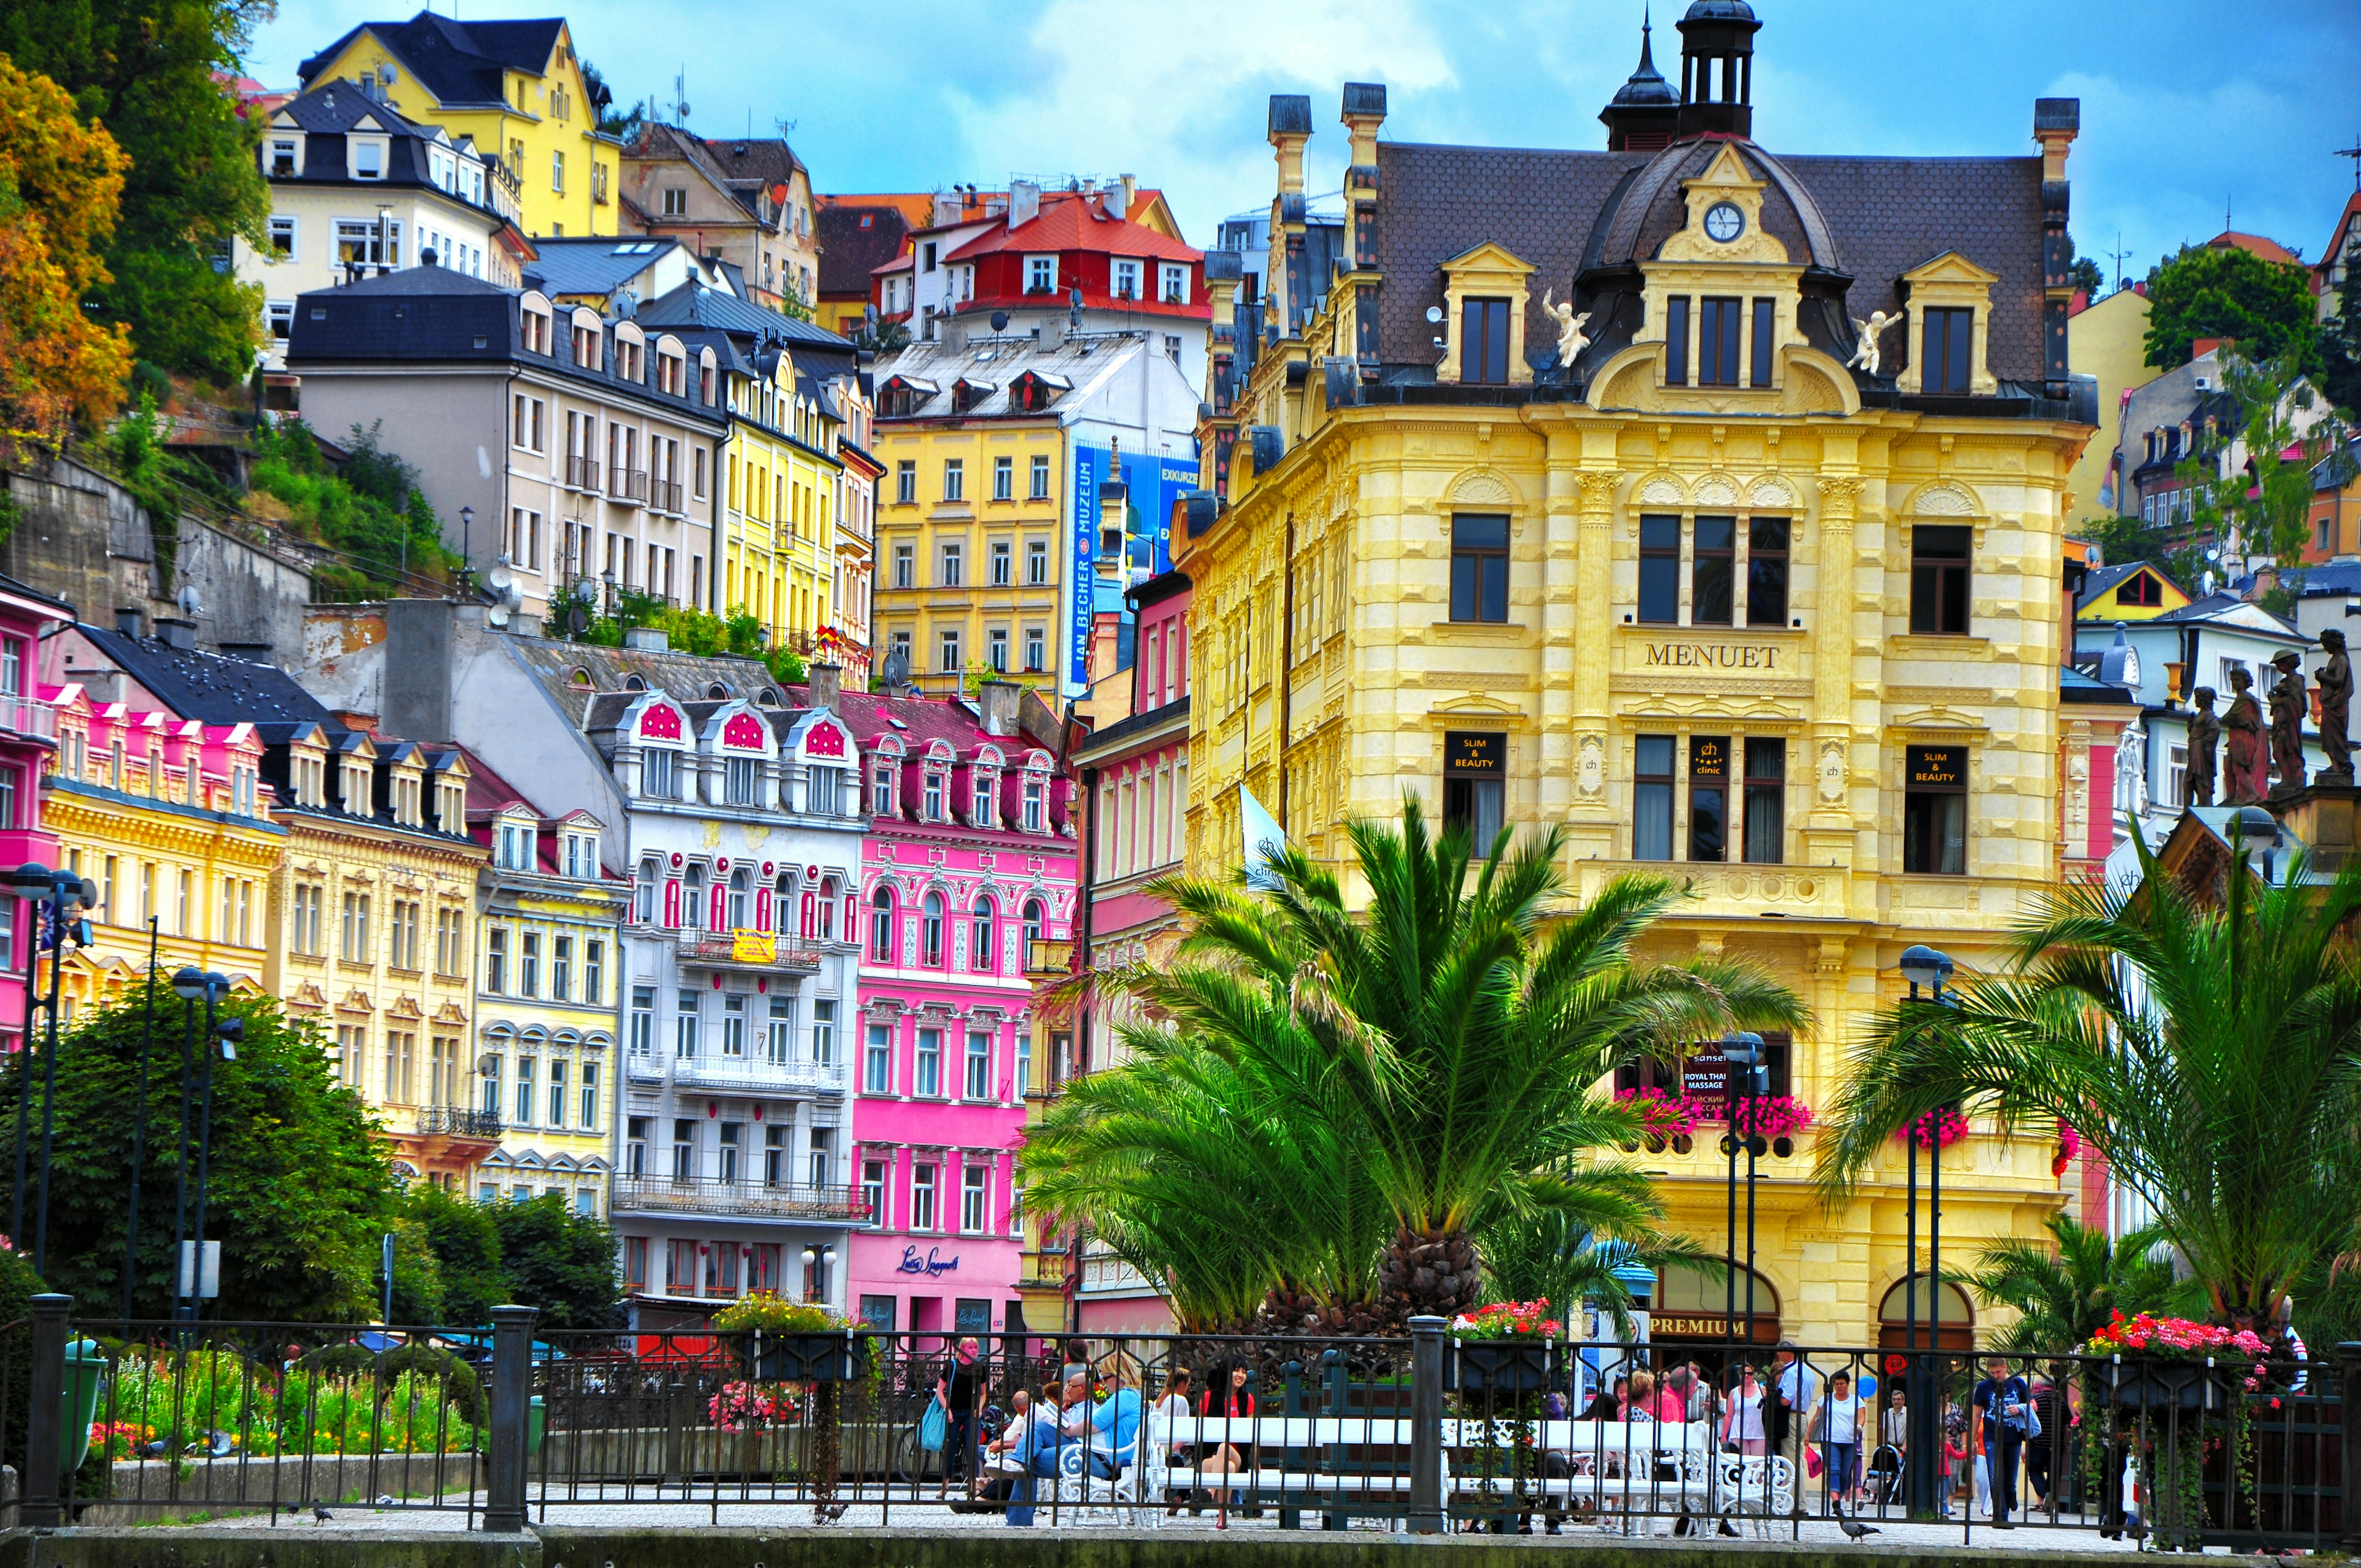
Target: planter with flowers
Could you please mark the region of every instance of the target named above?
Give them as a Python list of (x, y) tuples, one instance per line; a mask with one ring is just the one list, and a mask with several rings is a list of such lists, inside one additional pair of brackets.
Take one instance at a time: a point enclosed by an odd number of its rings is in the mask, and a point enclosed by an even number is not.
[(2269, 1343), (2253, 1332), (2146, 1313), (2128, 1318), (2119, 1310), (2082, 1348), (2089, 1376), (2084, 1408), (2116, 1432), (2116, 1443), (2141, 1456), (2139, 1468), (2149, 1493), (2158, 1547), (2195, 1549), (2206, 1541), (2209, 1519), (2215, 1531), (2234, 1523), (2243, 1496), (2249, 1523), (2260, 1507), (2255, 1486), (2256, 1406), (2279, 1407), (2287, 1379), (2286, 1367), (2273, 1368)]
[(1968, 1135), (1969, 1124), (1963, 1114), (1953, 1109), (1946, 1107), (1922, 1114), (1893, 1135), (1897, 1139), (1906, 1138), (1918, 1148), (1948, 1148)]
[(2107, 1358), (2095, 1366), (2099, 1387), (2109, 1402), (2128, 1409), (2219, 1411), (2228, 1407), (2231, 1379), (2237, 1378), (2246, 1393), (2258, 1392), (2270, 1376), (2266, 1342), (2253, 1332), (2146, 1313), (2127, 1319), (2119, 1310), (2083, 1348), (2086, 1355)]
[(1526, 1393), (1546, 1386), (1551, 1343), (1562, 1334), (1562, 1322), (1546, 1315), (1550, 1303), (1544, 1299), (1525, 1302), (1497, 1303), (1455, 1318), (1449, 1329), (1452, 1343), (1444, 1365), (1444, 1387), (1467, 1392)]
[(855, 1333), (821, 1306), (790, 1301), (771, 1292), (754, 1292), (717, 1313), (712, 1321), (718, 1332), (752, 1334), (746, 1355), (755, 1382), (857, 1382), (867, 1378), (872, 1358), (871, 1341)]

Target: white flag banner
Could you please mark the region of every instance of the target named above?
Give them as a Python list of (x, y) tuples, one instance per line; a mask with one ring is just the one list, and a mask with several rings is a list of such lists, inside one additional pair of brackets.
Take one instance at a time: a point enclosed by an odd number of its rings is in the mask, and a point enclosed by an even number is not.
[(1282, 885), (1272, 866), (1276, 855), (1287, 842), (1282, 828), (1246, 787), (1241, 784), (1242, 855), (1248, 888), (1257, 891), (1275, 892)]

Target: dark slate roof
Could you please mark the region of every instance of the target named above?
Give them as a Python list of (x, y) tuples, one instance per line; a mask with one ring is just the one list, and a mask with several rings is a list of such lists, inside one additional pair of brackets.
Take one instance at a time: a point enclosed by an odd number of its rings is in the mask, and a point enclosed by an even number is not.
[(817, 325), (690, 280), (642, 306), (637, 318), (643, 326), (701, 326), (784, 340), (798, 351), (806, 347), (840, 351), (850, 360), (854, 346), (849, 340)]
[(16, 597), (53, 608), (71, 619), (76, 613), (75, 607), (70, 603), (31, 587), (4, 574), (0, 574), (0, 591)]
[(2194, 599), (2188, 605), (2147, 620), (2141, 625), (2171, 624), (2210, 621), (2227, 612), (2248, 609), (2272, 621), (2290, 637), (2303, 640), (2301, 633), (2282, 617), (2266, 609), (2257, 603), (2227, 591), (2218, 591), (2212, 595)]
[(653, 383), (655, 355), (645, 356), (644, 379), (631, 382), (616, 374), (611, 352), (598, 370), (575, 365), (561, 318), (548, 356), (528, 351), (521, 344), (520, 291), (438, 267), (415, 267), (299, 296), (287, 356), (290, 364), (326, 365), (392, 361), (492, 364), (528, 363), (555, 375), (655, 405), (679, 417), (721, 425), (727, 411), (695, 401), (693, 377), (680, 395), (660, 391)]
[(525, 281), (553, 295), (608, 295), (656, 262), (664, 254), (680, 247), (676, 238), (640, 236), (577, 236), (535, 239), (538, 259), (523, 268)]
[(373, 32), (444, 104), (500, 103), (505, 100), (503, 71), (513, 70), (538, 75), (544, 71), (565, 24), (562, 17), (463, 23), (427, 10), (404, 22), (362, 23), (301, 64), (298, 76), (306, 86), (362, 30)]
[(2332, 563), (2307, 566), (2301, 568), (2300, 587), (2294, 580), (2297, 573), (2282, 574), (2289, 587), (2301, 598), (2361, 594), (2361, 564), (2346, 563)]
[[(1723, 143), (1716, 138), (1681, 143), (1655, 154), (1380, 143), (1379, 264), (1387, 279), (1379, 307), (1383, 356), (1389, 364), (1433, 364), (1425, 309), (1443, 301), (1442, 263), (1489, 240), (1537, 267), (1534, 286), (1565, 290), (1587, 272), (1584, 305), (1599, 309), (1603, 295), (1623, 292), (1615, 272), (1648, 257), (1682, 219), (1681, 180), (1697, 174)], [(1895, 280), (1905, 271), (1950, 249), (1996, 274), (1988, 363), (2003, 381), (2043, 380), (2040, 165), (2039, 157), (1925, 159), (1770, 155), (1742, 139), (1737, 143), (1756, 175), (1768, 181), (1763, 224), (1795, 258), (1818, 269), (1828, 290), (1843, 289), (1843, 312), (1852, 317), (1898, 308)], [(1552, 324), (1538, 312), (1528, 313), (1528, 350), (1550, 347)], [(1609, 311), (1605, 339), (1609, 349), (1619, 316)], [(1848, 323), (1841, 339), (1822, 347), (1850, 347)]]
[(795, 172), (809, 173), (786, 141), (778, 137), (741, 138), (702, 138), (702, 147), (728, 181), (757, 189), (788, 182)]
[(829, 206), (818, 208), (814, 216), (820, 256), (818, 288), (821, 294), (868, 294), (872, 271), (898, 256), (910, 228), (902, 210), (888, 203), (867, 206)]
[(2134, 700), (2132, 694), (2123, 687), (2100, 681), (2081, 668), (2061, 665), (2059, 676), (2061, 700), (2069, 703), (2106, 705), (2110, 704), (2131, 705)]
[(313, 723), (342, 734), (343, 727), (325, 707), (290, 675), (275, 666), (198, 651), (176, 650), (155, 637), (135, 637), (85, 623), (76, 628), (94, 648), (181, 718), (214, 725), (238, 724)]

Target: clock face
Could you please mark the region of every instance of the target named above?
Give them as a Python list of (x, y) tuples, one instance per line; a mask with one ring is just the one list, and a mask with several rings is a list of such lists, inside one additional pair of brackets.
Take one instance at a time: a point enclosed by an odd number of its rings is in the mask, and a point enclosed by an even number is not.
[(1709, 237), (1719, 243), (1730, 243), (1738, 237), (1744, 228), (1744, 215), (1737, 206), (1728, 202), (1720, 202), (1713, 205), (1705, 215), (1704, 228)]

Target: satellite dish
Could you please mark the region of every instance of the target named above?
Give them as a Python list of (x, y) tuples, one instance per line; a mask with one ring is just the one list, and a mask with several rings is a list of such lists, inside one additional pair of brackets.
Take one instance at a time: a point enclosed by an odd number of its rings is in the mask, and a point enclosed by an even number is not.
[(486, 586), (504, 598), (514, 583), (513, 576), (508, 568), (508, 558), (502, 555), (486, 576)]
[(495, 629), (502, 629), (508, 625), (511, 618), (511, 611), (505, 604), (494, 606), (487, 611), (487, 622)]
[(587, 630), (588, 617), (583, 606), (578, 601), (568, 609), (566, 622), (571, 634), (578, 636)]
[(199, 598), (193, 585), (185, 584), (180, 588), (176, 601), (183, 616), (194, 619), (200, 612)]
[(379, 80), (386, 85), (393, 85), (399, 78), (395, 66), (389, 62), (382, 63), (379, 69)]
[(889, 691), (897, 689), (907, 684), (909, 674), (907, 654), (898, 646), (890, 651), (883, 663), (880, 673), (883, 682)]
[(995, 333), (1005, 331), (1009, 322), (1009, 314), (1004, 310), (995, 310), (990, 317), (991, 325)]
[(634, 320), (639, 301), (637, 291), (629, 287), (618, 291), (614, 298), (614, 309), (618, 319), (626, 321)]
[(1444, 312), (1440, 305), (1432, 305), (1426, 309), (1425, 319), (1432, 324), (1441, 324), (1444, 319)]

